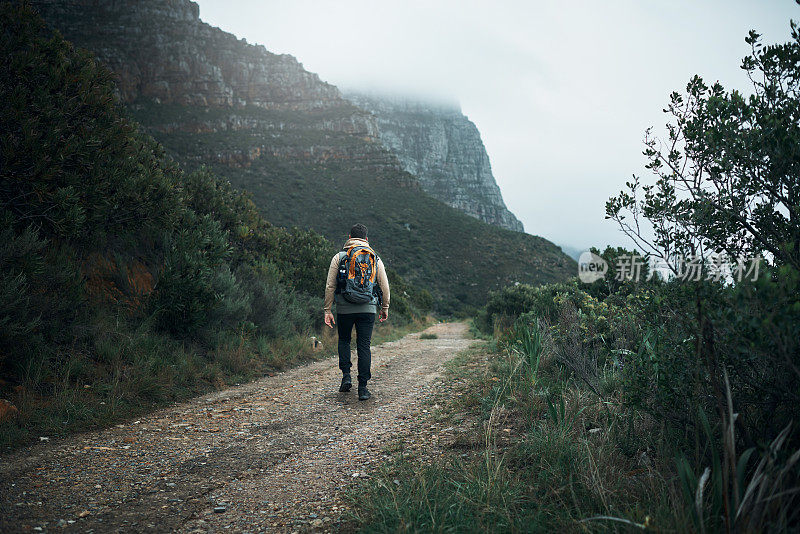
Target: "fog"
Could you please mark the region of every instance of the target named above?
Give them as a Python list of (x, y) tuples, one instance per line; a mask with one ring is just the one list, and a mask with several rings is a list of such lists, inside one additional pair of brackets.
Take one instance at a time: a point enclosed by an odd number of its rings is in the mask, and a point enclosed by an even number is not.
[(800, 9), (792, 0), (664, 1), (559, 2), (507, 1), (482, 2), (461, 0), (388, 2), (343, 0), (335, 1), (199, 0), (201, 19), (277, 53), (291, 53), (309, 70), (338, 86), (408, 94), (422, 98), (458, 100), (464, 113), (478, 126), (492, 162), (494, 175), (510, 210), (524, 223), (527, 232), (543, 236), (559, 244), (581, 249), (609, 244), (632, 245), (611, 221), (604, 220), (604, 202), (623, 187), (633, 173), (647, 175), (641, 150), (644, 130), (653, 125), (657, 134), (663, 134), (666, 117), (662, 112), (671, 91), (683, 89), (691, 76), (697, 73), (710, 82), (719, 80), (726, 87), (747, 90), (749, 83), (739, 65), (750, 49), (743, 39), (751, 28), (764, 35), (765, 43), (789, 40), (789, 18), (800, 19)]

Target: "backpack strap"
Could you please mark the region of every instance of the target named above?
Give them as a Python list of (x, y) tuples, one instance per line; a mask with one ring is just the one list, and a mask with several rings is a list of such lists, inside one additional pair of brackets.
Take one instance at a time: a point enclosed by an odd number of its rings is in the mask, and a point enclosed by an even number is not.
[(341, 265), (341, 261), (349, 260), (350, 254), (352, 250), (354, 247), (349, 248), (351, 249), (344, 248), (339, 252), (340, 256), (339, 261)]

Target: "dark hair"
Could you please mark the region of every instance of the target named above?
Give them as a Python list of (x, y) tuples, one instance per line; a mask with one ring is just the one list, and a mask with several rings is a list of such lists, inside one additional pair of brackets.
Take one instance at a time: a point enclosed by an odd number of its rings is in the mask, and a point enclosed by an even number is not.
[(367, 239), (367, 227), (364, 225), (359, 223), (354, 225), (353, 225), (350, 231), (350, 238)]

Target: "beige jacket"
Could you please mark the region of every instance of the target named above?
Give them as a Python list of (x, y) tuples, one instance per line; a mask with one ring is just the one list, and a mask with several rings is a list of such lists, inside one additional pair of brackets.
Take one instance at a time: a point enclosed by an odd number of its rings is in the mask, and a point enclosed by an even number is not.
[[(336, 288), (340, 254), (338, 252), (331, 260), (326, 283), (323, 311), (330, 312), (334, 301), (334, 296)], [(390, 301), (390, 289), (384, 265), (379, 257), (376, 263), (376, 279), (383, 293), (382, 309), (388, 310)], [(356, 245), (362, 245), (369, 246), (366, 240), (351, 238), (345, 244), (343, 248), (349, 248)]]

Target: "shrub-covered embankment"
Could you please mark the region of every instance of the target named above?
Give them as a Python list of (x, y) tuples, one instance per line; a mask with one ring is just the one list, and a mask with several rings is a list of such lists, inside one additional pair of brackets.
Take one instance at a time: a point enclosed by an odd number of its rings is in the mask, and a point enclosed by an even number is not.
[[(111, 74), (86, 51), (75, 48), (56, 32), (50, 32), (28, 7), (6, 2), (0, 4), (0, 115), (3, 125), (0, 138), (0, 448), (8, 449), (40, 436), (51, 436), (105, 424), (153, 406), (252, 377), (313, 355), (309, 336), (319, 330), (324, 276), (336, 246), (312, 231), (277, 228), (263, 219), (250, 199), (204, 169), (186, 174), (165, 155), (163, 148), (128, 119), (117, 98)], [(393, 322), (400, 325), (419, 320), (430, 302), (394, 276), (392, 282), (402, 289), (393, 295)]]

